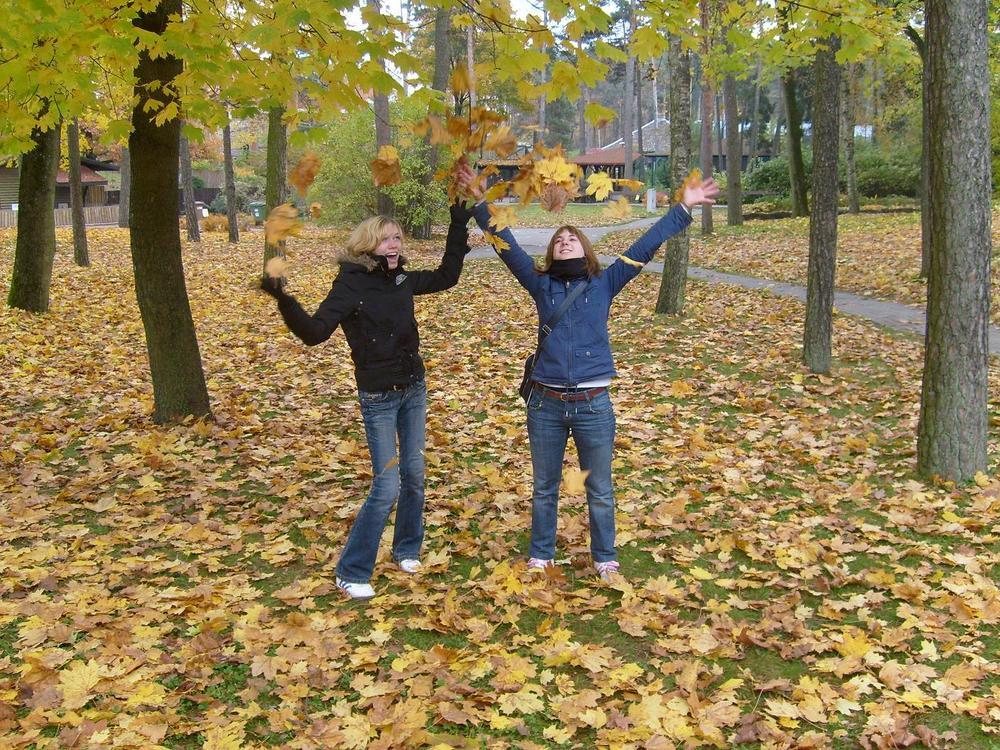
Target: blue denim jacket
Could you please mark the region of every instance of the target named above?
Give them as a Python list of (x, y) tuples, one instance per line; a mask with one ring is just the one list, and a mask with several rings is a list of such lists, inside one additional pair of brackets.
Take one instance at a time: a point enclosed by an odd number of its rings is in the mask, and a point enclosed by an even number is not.
[(587, 284), (588, 288), (576, 300), (545, 341), (534, 372), (534, 379), (548, 384), (572, 387), (581, 383), (610, 378), (616, 374), (610, 347), (607, 323), (611, 302), (624, 286), (641, 272), (642, 267), (652, 259), (657, 249), (668, 239), (684, 230), (691, 222), (691, 217), (681, 205), (676, 205), (623, 254), (594, 278), (571, 282), (564, 282), (538, 272), (533, 260), (518, 244), (508, 229), (497, 232), (490, 228), (488, 207), (482, 202), (474, 207), (474, 217), (482, 230), (498, 236), (511, 247), (497, 253), (520, 283), (534, 299), (539, 318), (539, 327), (549, 318), (575, 284)]

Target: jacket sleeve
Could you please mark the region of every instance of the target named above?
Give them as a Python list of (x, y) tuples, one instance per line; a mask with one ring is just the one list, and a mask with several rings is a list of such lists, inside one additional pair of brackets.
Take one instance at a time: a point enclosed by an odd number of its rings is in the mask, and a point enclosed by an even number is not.
[(467, 223), (472, 214), (463, 205), (451, 205), (451, 219), (445, 244), (445, 252), (439, 267), (432, 271), (414, 271), (409, 274), (412, 278), (414, 296), (428, 294), (446, 290), (456, 285), (463, 268), (465, 255), (469, 252)]
[(651, 260), (660, 246), (667, 240), (685, 230), (692, 221), (691, 215), (685, 207), (678, 203), (662, 217), (624, 253), (605, 269), (603, 276), (610, 289), (610, 296), (614, 297), (624, 286), (641, 272), (643, 266)]
[(357, 308), (358, 298), (338, 276), (327, 296), (313, 315), (309, 315), (297, 300), (292, 295), (283, 295), (278, 302), (278, 308), (285, 323), (291, 332), (309, 346), (317, 345), (329, 339), (339, 324)]
[(537, 272), (534, 261), (520, 246), (508, 228), (498, 232), (489, 226), (490, 216), (487, 204), (480, 202), (473, 208), (473, 215), (480, 229), (486, 234), (493, 235), (504, 241), (509, 247), (503, 250), (495, 250), (500, 258), (512, 273), (520, 284), (533, 296), (542, 283), (542, 278)]

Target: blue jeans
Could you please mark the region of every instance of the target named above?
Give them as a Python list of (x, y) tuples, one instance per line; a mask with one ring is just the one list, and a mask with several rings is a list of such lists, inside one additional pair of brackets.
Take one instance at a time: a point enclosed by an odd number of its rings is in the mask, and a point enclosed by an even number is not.
[(527, 401), (527, 422), (533, 469), (532, 526), (529, 557), (552, 560), (555, 555), (558, 497), (563, 468), (563, 460), (568, 437), (572, 434), (583, 470), (590, 470), (585, 482), (589, 514), (592, 556), (595, 562), (615, 561), (615, 513), (611, 469), (612, 456), (615, 433), (615, 417), (609, 394), (605, 391), (585, 400), (566, 402), (542, 394), (536, 387)]
[[(392, 548), (393, 560), (418, 559), (423, 538), (424, 462), (426, 407), (426, 386), (424, 380), (402, 390), (369, 393), (359, 390), (359, 398), (372, 465), (373, 479), (370, 492), (355, 519), (337, 566), (336, 576), (348, 583), (367, 583), (373, 572), (380, 540), (389, 516), (398, 499)], [(397, 457), (397, 435), (399, 448)]]

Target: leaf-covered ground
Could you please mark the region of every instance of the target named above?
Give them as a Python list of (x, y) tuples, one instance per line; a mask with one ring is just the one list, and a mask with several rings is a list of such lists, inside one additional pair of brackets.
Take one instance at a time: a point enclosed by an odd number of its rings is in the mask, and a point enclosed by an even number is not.
[[(922, 305), (926, 303), (926, 282), (919, 278), (921, 249), (920, 218), (918, 213), (842, 215), (839, 220), (836, 283), (837, 288), (883, 299)], [(747, 221), (740, 227), (727, 227), (723, 216), (716, 216), (716, 235), (702, 239), (698, 225), (693, 229), (689, 260), (692, 265), (745, 275), (805, 285), (807, 280), (809, 218)], [(624, 232), (606, 237), (598, 247), (601, 252), (617, 253), (627, 248), (642, 232)], [(991, 319), (1000, 325), (1000, 264), (994, 263), (992, 270)], [(1000, 211), (993, 214), (993, 253), (1000, 253)]]
[[(185, 252), (187, 279), (216, 420), (163, 428), (150, 425), (151, 390), (123, 230), (91, 231), (92, 268), (72, 267), (68, 235), (61, 234), (49, 315), (0, 312), (0, 570), (0, 745), (13, 748), (588, 748), (971, 748), (1000, 749), (1000, 567), (1000, 483), (984, 475), (968, 489), (924, 484), (912, 476), (921, 356), (919, 344), (842, 316), (836, 319), (833, 375), (813, 377), (798, 364), (801, 304), (733, 287), (690, 285), (690, 315), (680, 321), (651, 315), (658, 277), (643, 275), (618, 298), (611, 325), (620, 373), (613, 395), (618, 417), (615, 469), (623, 582), (607, 586), (592, 574), (583, 498), (565, 498), (560, 514), (560, 564), (552, 576), (530, 575), (523, 565), (531, 483), (523, 414), (514, 386), (533, 331), (527, 298), (493, 260), (473, 261), (458, 288), (417, 302), (429, 383), (426, 574), (408, 577), (382, 555), (373, 582), (381, 595), (366, 606), (343, 600), (332, 587), (333, 565), (371, 476), (346, 347), (341, 332), (321, 348), (307, 349), (286, 333), (270, 299), (253, 289), (261, 254), (259, 233), (234, 250), (215, 234)], [(332, 275), (330, 249), (322, 239), (297, 240), (291, 289), (311, 306), (325, 294)], [(0, 237), (0, 292), (6, 294), (12, 255), (10, 234)], [(995, 442), (1000, 380), (990, 373)]]

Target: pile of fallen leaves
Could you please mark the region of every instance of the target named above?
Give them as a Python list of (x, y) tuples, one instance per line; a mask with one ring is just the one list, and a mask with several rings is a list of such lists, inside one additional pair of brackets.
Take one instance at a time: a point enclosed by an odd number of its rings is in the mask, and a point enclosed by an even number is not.
[[(255, 289), (263, 247), (259, 233), (232, 249), (217, 235), (184, 248), (187, 283), (216, 420), (154, 428), (149, 377), (124, 230), (91, 230), (91, 268), (73, 267), (69, 234), (61, 232), (48, 315), (0, 312), (0, 466), (0, 735), (10, 748), (480, 748), (797, 748), (996, 747), (1000, 735), (999, 483), (982, 475), (967, 489), (919, 482), (912, 474), (921, 356), (917, 345), (850, 318), (836, 319), (832, 376), (810, 376), (799, 364), (802, 304), (740, 289), (690, 284), (688, 317), (678, 320), (651, 315), (659, 277), (642, 275), (616, 299), (611, 325), (618, 366), (615, 478), (622, 581), (604, 585), (590, 566), (585, 501), (564, 496), (560, 510), (558, 566), (549, 575), (528, 574), (523, 560), (530, 515), (530, 461), (516, 380), (535, 333), (533, 305), (495, 259), (470, 262), (457, 288), (416, 302), (429, 385), (425, 573), (408, 577), (388, 561), (388, 528), (373, 582), (380, 595), (366, 607), (343, 600), (333, 587), (333, 565), (372, 475), (346, 345), (340, 332), (320, 348), (305, 348), (285, 330), (271, 300)], [(289, 289), (312, 309), (330, 288), (336, 242), (305, 237), (288, 272)], [(0, 235), (0, 291), (6, 295), (13, 243)], [(990, 383), (994, 411), (1000, 381), (993, 370)]]
[[(916, 213), (843, 215), (839, 218), (836, 281), (836, 288), (882, 299), (921, 305), (926, 303), (926, 282), (920, 278), (921, 256), (920, 216)], [(805, 285), (807, 281), (809, 222), (808, 218), (748, 221), (740, 227), (730, 228), (716, 218), (716, 235), (701, 239), (697, 219), (691, 232), (690, 263), (696, 266), (745, 275)], [(629, 232), (605, 238), (598, 249), (611, 254), (621, 252), (637, 239), (641, 232)], [(1000, 268), (994, 263), (992, 269), (991, 320), (1000, 325)], [(1000, 248), (1000, 213), (993, 212), (993, 249)]]

